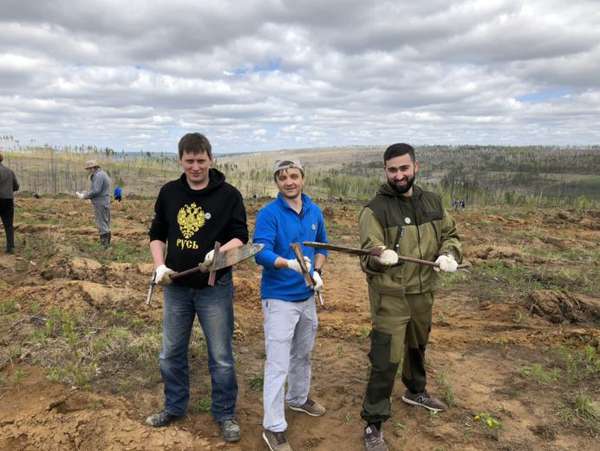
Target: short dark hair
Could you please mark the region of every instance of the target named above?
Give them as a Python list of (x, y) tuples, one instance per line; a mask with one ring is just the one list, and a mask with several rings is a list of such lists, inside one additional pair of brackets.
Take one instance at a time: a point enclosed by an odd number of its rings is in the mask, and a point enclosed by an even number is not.
[(401, 155), (409, 154), (411, 159), (414, 164), (415, 160), (415, 152), (414, 148), (410, 145), (405, 143), (396, 143), (391, 145), (385, 150), (383, 158), (385, 164), (389, 160), (398, 156), (403, 156)]
[(211, 145), (209, 141), (203, 134), (199, 133), (188, 133), (181, 138), (178, 144), (179, 159), (182, 159), (184, 152), (189, 153), (195, 154), (202, 153), (206, 153), (208, 157), (212, 160), (212, 150)]

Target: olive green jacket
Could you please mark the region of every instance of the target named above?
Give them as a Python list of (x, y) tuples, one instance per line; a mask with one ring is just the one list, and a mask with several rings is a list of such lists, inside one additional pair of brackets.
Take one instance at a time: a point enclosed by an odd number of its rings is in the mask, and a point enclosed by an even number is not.
[[(440, 254), (452, 254), (459, 263), (462, 259), (462, 251), (454, 220), (445, 210), (439, 195), (414, 186), (412, 197), (405, 197), (387, 183), (381, 186), (376, 195), (361, 212), (359, 220), (361, 248), (365, 249), (381, 246), (397, 251), (399, 255), (434, 261)], [(406, 262), (392, 267), (386, 267), (379, 264), (375, 257), (361, 257), (361, 267), (367, 275), (367, 280), (371, 288), (380, 293), (389, 295), (416, 294), (434, 291), (438, 284), (438, 274), (429, 266)]]

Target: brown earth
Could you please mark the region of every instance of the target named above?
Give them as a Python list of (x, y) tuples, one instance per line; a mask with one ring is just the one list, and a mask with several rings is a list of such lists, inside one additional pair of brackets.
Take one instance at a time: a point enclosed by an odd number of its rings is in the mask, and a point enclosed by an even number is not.
[[(17, 256), (0, 255), (0, 386), (0, 450), (136, 450), (265, 449), (261, 440), (262, 400), (260, 388), (264, 351), (259, 293), (260, 272), (252, 262), (242, 263), (235, 272), (236, 300), (236, 354), (239, 386), (238, 415), (242, 429), (242, 441), (234, 445), (224, 444), (202, 401), (211, 395), (201, 337), (190, 349), (192, 396), (189, 415), (171, 427), (156, 430), (144, 425), (144, 418), (163, 404), (157, 352), (160, 341), (161, 293), (158, 289), (150, 306), (144, 304), (151, 269), (145, 234), (153, 201), (141, 199), (114, 206), (114, 249), (105, 252), (96, 246), (90, 206), (66, 199), (19, 199), (17, 214)], [(435, 415), (404, 404), (400, 399), (403, 389), (399, 378), (393, 396), (393, 416), (385, 427), (386, 439), (393, 450), (590, 450), (597, 449), (597, 424), (563, 416), (570, 395), (581, 391), (562, 376), (549, 385), (524, 376), (533, 364), (557, 369), (554, 351), (562, 347), (575, 352), (584, 348), (600, 350), (598, 281), (599, 275), (600, 235), (597, 212), (586, 213), (546, 210), (508, 212), (488, 210), (456, 213), (468, 260), (474, 265), (468, 272), (448, 276), (437, 296), (428, 356), (429, 390), (453, 403), (449, 411)], [(329, 410), (319, 420), (288, 410), (289, 440), (296, 450), (362, 450), (360, 410), (367, 375), (369, 318), (366, 282), (354, 257), (332, 252), (325, 273), (324, 307), (319, 310), (320, 330), (313, 356), (313, 393)], [(325, 204), (331, 241), (356, 246), (357, 204)], [(585, 380), (586, 392), (595, 407), (600, 400), (600, 367), (593, 379)], [(56, 377), (62, 370), (76, 374), (74, 367), (91, 369), (78, 377)], [(502, 425), (489, 428), (481, 418), (486, 412)], [(251, 225), (259, 204), (248, 205)], [(97, 337), (111, 337), (101, 347)]]

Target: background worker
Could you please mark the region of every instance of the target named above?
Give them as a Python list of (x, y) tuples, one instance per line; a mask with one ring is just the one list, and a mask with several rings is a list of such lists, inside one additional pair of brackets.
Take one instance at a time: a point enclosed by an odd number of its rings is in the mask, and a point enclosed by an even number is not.
[(19, 190), (19, 185), (16, 177), (13, 171), (7, 167), (3, 165), (4, 156), (0, 151), (0, 218), (3, 224), (6, 237), (6, 253), (10, 254), (14, 253), (14, 228), (13, 224), (14, 218), (14, 192)]
[(104, 248), (108, 248), (111, 243), (111, 217), (110, 208), (111, 186), (111, 180), (105, 171), (101, 169), (98, 163), (93, 160), (88, 160), (84, 167), (89, 172), (91, 186), (89, 191), (79, 192), (76, 193), (79, 199), (90, 199), (94, 209), (95, 219), (96, 225), (99, 231), (100, 243)]

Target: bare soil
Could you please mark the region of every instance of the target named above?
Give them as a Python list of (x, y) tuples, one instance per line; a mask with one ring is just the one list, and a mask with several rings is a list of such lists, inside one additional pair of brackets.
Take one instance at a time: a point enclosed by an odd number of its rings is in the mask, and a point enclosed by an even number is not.
[[(113, 206), (114, 247), (106, 252), (97, 247), (90, 206), (68, 199), (21, 199), (17, 207), (17, 254), (0, 256), (0, 449), (13, 450), (191, 450), (218, 449), (261, 450), (262, 393), (261, 383), (264, 348), (259, 293), (260, 271), (252, 261), (235, 269), (236, 353), (239, 387), (238, 415), (242, 430), (242, 441), (233, 445), (224, 443), (205, 406), (211, 392), (202, 337), (196, 337), (190, 351), (192, 396), (189, 415), (169, 428), (153, 429), (144, 424), (145, 417), (162, 406), (163, 397), (158, 365), (162, 293), (158, 289), (150, 306), (144, 304), (151, 269), (146, 233), (154, 201), (141, 199)], [(428, 359), (429, 391), (451, 402), (450, 410), (436, 415), (404, 404), (400, 398), (404, 389), (399, 378), (393, 395), (393, 416), (385, 426), (385, 436), (391, 450), (597, 450), (600, 418), (593, 420), (600, 401), (600, 370), (568, 378), (568, 369), (557, 356), (558, 349), (574, 355), (586, 349), (600, 351), (598, 280), (599, 276), (600, 234), (598, 212), (486, 210), (456, 212), (467, 260), (474, 265), (468, 272), (448, 276), (436, 297)], [(361, 404), (367, 376), (370, 325), (366, 282), (355, 257), (332, 252), (325, 273), (325, 306), (319, 310), (320, 329), (313, 357), (313, 395), (329, 409), (322, 419), (288, 411), (289, 439), (295, 450), (362, 450)], [(356, 246), (358, 204), (326, 203), (330, 241)], [(536, 363), (557, 376), (549, 382), (528, 375)], [(581, 393), (591, 401), (591, 417), (569, 402)], [(251, 226), (260, 203), (248, 205)], [(92, 369), (84, 374), (77, 373), (76, 367)], [(498, 422), (487, 425), (486, 414)]]

